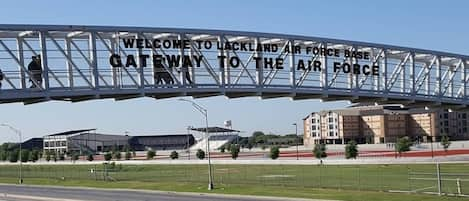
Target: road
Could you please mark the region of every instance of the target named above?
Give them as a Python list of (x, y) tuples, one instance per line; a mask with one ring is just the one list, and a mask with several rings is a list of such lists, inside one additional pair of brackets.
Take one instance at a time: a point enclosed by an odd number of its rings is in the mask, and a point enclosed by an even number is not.
[[(45, 187), (33, 186), (5, 185), (1, 183), (0, 188), (0, 201), (271, 201), (290, 200), (290, 199), (280, 198), (253, 197), (241, 196), (208, 195), (207, 194), (187, 193), (178, 193), (151, 191), (115, 190), (106, 190), (82, 188)], [(291, 199), (292, 200), (306, 200), (304, 199)]]

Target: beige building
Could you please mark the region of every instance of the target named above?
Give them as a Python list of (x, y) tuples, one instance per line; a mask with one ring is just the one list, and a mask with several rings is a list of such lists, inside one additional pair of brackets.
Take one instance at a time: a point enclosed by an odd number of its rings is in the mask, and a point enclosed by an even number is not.
[(460, 140), (469, 139), (467, 112), (450, 112), (446, 110), (434, 110), (412, 109), (404, 108), (399, 105), (379, 105), (375, 106), (366, 106), (354, 107), (343, 109), (314, 112), (304, 118), (304, 139), (305, 145), (320, 143), (337, 144), (346, 143), (351, 140), (355, 140), (359, 143), (394, 143), (397, 139), (405, 136), (409, 136), (414, 140), (422, 142), (433, 141), (439, 141), (442, 135), (447, 135), (453, 140)]

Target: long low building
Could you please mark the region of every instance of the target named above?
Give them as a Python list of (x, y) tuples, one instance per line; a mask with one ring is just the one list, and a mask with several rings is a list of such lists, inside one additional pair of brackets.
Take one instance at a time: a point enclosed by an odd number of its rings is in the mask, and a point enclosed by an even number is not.
[(191, 134), (175, 135), (162, 135), (140, 136), (116, 135), (96, 133), (96, 129), (83, 129), (81, 130), (73, 130), (44, 136), (43, 141), (44, 145), (43, 147), (44, 151), (51, 151), (57, 153), (66, 153), (77, 152), (82, 154), (89, 153), (107, 152), (116, 149), (123, 151), (127, 146), (130, 150), (137, 151), (142, 151), (151, 149), (154, 150), (176, 150), (185, 149), (194, 144), (194, 138)]
[(451, 140), (465, 140), (469, 139), (468, 126), (469, 121), (467, 112), (452, 112), (442, 109), (431, 110), (403, 108), (399, 105), (374, 105), (370, 106), (360, 106), (334, 110), (326, 110), (318, 112), (313, 112), (303, 119), (304, 123), (304, 141), (305, 145), (321, 143), (336, 144), (346, 143), (351, 140), (355, 140), (359, 143), (394, 143), (399, 138), (405, 136), (410, 136), (413, 140), (422, 142), (439, 141), (443, 135), (449, 136)]

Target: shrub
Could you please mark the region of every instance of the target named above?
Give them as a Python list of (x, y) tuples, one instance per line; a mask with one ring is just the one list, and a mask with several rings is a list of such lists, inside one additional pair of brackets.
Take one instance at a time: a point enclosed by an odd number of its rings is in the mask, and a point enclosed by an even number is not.
[(174, 151), (172, 151), (170, 155), (170, 158), (174, 160), (174, 159), (178, 159), (179, 155), (178, 156), (178, 152)]
[(39, 161), (39, 152), (38, 150), (34, 150), (30, 152), (29, 161), (36, 162), (38, 159)]
[(120, 151), (115, 151), (112, 153), (112, 157), (116, 160), (120, 160), (122, 157), (122, 155)]
[(79, 154), (77, 153), (72, 153), (71, 158), (72, 162), (73, 161), (79, 160)]
[(444, 150), (446, 153), (448, 149), (451, 144), (449, 137), (445, 134), (444, 134), (441, 139), (441, 142), (440, 143), (444, 149)]
[(356, 142), (352, 140), (353, 141), (349, 141), (347, 145), (345, 147), (345, 155), (346, 159), (354, 158), (355, 159), (358, 155), (358, 147)]
[(0, 150), (0, 161), (6, 161), (8, 157), (7, 152), (3, 150)]
[(313, 151), (313, 156), (314, 154), (315, 158), (319, 159), (326, 158), (327, 156), (326, 149), (326, 145), (324, 144), (315, 144)]
[(93, 161), (94, 159), (94, 158), (93, 154), (89, 154), (87, 157), (87, 161)]
[(46, 150), (44, 153), (45, 157), (45, 159), (48, 163), (51, 159), (51, 155), (50, 151)]
[(405, 137), (399, 138), (396, 144), (395, 148), (398, 153), (400, 158), (402, 154), (404, 152), (410, 151), (410, 147), (412, 146), (412, 143), (408, 137), (407, 136)]
[(63, 153), (59, 153), (59, 159), (60, 161), (64, 161), (65, 159), (65, 155)]
[(8, 154), (8, 158), (9, 162), (15, 163), (18, 162), (19, 152), (16, 150), (12, 151), (11, 150)]
[(220, 152), (223, 153), (225, 152), (225, 146), (221, 146), (220, 148)]
[(57, 160), (57, 155), (54, 151), (51, 155), (52, 157), (52, 159), (55, 163)]
[(22, 150), (21, 153), (21, 162), (23, 162), (23, 163), (28, 161), (30, 153), (30, 151), (28, 150)]
[(156, 156), (156, 152), (154, 150), (150, 150), (148, 151), (147, 152), (147, 159), (152, 159)]
[(231, 157), (234, 159), (238, 158), (240, 150), (240, 146), (238, 145), (231, 145), (230, 154), (231, 152)]
[(125, 160), (130, 160), (132, 157), (132, 153), (130, 151), (126, 151), (125, 156)]
[(104, 154), (104, 160), (106, 161), (110, 161), (112, 158), (112, 154), (109, 152), (108, 152)]
[(280, 148), (277, 146), (273, 146), (272, 148), (271, 146), (270, 153), (270, 158), (274, 160), (278, 158), (280, 153)]
[(205, 158), (205, 153), (202, 149), (198, 149), (196, 153), (197, 158), (201, 160)]

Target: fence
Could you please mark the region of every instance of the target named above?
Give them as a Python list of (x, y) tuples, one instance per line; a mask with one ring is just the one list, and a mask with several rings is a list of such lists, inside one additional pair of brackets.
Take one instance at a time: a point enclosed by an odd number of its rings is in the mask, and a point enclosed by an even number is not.
[[(469, 195), (469, 164), (441, 164), (438, 169), (436, 164), (383, 165), (219, 165), (213, 165), (214, 183), (219, 187), (227, 187), (235, 185), (250, 185), (315, 188), (322, 188), (367, 191), (378, 191), (424, 193), (430, 193), (448, 195)], [(54, 181), (63, 180), (69, 181), (88, 180), (93, 180), (115, 182), (123, 182), (127, 181), (138, 182), (177, 183), (183, 182), (187, 183), (206, 184), (208, 176), (208, 170), (206, 165), (100, 165), (23, 165), (23, 176), (26, 183), (30, 180), (50, 180)], [(0, 182), (18, 178), (18, 166), (12, 165), (2, 165), (0, 169)]]

